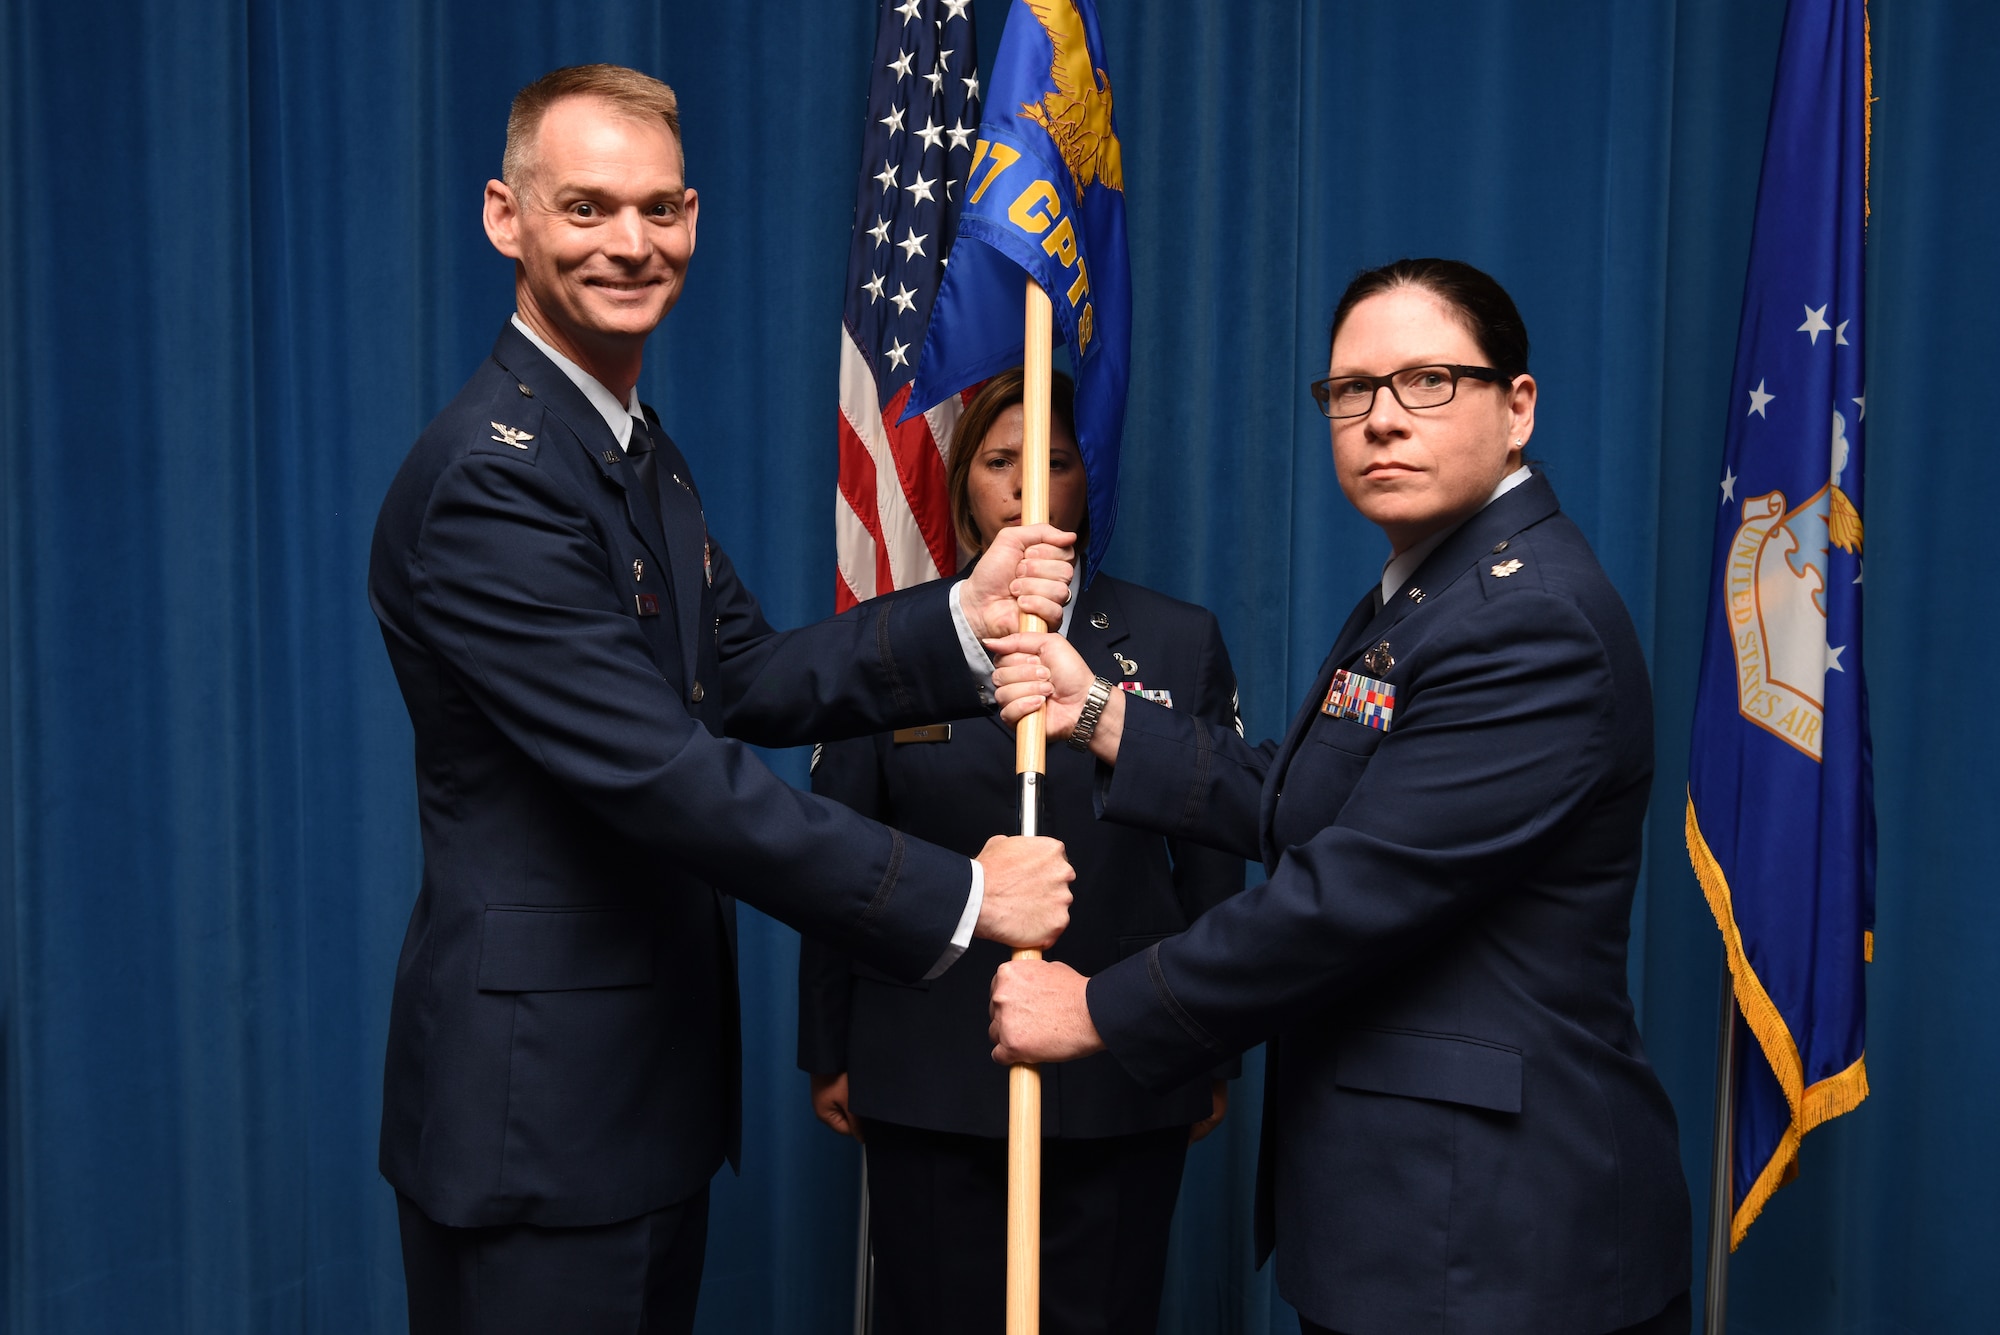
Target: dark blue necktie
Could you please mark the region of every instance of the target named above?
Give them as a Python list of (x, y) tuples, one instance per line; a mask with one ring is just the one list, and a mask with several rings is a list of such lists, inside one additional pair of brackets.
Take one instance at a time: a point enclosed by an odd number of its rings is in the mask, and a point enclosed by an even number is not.
[(655, 445), (645, 422), (636, 416), (632, 419), (632, 430), (625, 452), (632, 467), (635, 481), (655, 519), (663, 524), (657, 476), (657, 463)]

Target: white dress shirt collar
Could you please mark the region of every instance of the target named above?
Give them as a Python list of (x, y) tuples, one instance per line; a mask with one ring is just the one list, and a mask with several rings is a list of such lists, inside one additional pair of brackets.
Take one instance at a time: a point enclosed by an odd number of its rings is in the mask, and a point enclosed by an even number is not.
[[(1403, 552), (1392, 556), (1385, 565), (1381, 581), (1381, 600), (1385, 604), (1422, 564), (1464, 521), (1459, 524), (1424, 539)], [(1529, 479), (1533, 471), (1524, 464), (1505, 477), (1496, 487), (1481, 509)]]
[(628, 404), (622, 405), (604, 385), (540, 336), (517, 313), (512, 316), (512, 324), (572, 381), (600, 414), (615, 437), (621, 452), (627, 448), (631, 435), (633, 418), (644, 418), (635, 386)]

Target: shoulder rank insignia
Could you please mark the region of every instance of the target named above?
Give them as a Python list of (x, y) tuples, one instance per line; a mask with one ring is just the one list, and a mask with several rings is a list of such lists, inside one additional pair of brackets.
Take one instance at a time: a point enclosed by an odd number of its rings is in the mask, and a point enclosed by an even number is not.
[(1493, 565), (1490, 570), (1490, 574), (1497, 578), (1506, 578), (1523, 568), (1523, 563), (1518, 559), (1510, 559), (1504, 562)]
[(533, 434), (496, 422), (489, 423), (498, 434), (490, 438), (522, 450), (527, 448), (526, 442), (534, 439)]
[(1384, 732), (1390, 730), (1394, 710), (1395, 688), (1393, 684), (1342, 669), (1335, 673), (1321, 712), (1331, 717), (1348, 719)]
[(1119, 688), (1142, 698), (1170, 709), (1173, 707), (1171, 691), (1167, 689), (1147, 689), (1141, 681), (1126, 681), (1118, 683)]

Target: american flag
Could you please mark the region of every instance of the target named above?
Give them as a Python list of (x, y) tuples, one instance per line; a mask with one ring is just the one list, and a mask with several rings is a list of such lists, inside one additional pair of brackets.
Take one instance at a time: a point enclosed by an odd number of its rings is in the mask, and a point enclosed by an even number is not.
[(945, 491), (945, 450), (965, 399), (955, 395), (899, 426), (955, 226), (979, 122), (977, 60), (971, 0), (883, 0), (873, 60), (843, 317), (836, 529), (837, 608), (956, 570), (956, 546)]

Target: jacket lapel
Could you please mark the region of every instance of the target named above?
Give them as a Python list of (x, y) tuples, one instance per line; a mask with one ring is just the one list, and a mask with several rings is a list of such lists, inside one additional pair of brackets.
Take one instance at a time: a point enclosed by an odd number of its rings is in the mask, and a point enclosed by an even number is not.
[(1413, 604), (1443, 591), (1476, 568), (1480, 558), (1494, 553), (1500, 545), (1560, 511), (1553, 488), (1540, 474), (1536, 474), (1471, 517), (1427, 558), (1394, 600)]
[(656, 442), (662, 513), (667, 525), (666, 540), (675, 598), (677, 618), (687, 682), (697, 680), (703, 594), (708, 581), (708, 538), (702, 506), (693, 489), (689, 466), (675, 443), (653, 419), (652, 431)]
[(1260, 840), (1267, 869), (1275, 863), (1276, 851), (1270, 841), (1277, 801), (1287, 769), (1330, 686), (1334, 672), (1360, 642), (1362, 632), (1378, 615), (1374, 607), (1373, 589), (1355, 605), (1334, 642), (1334, 647), (1322, 664), (1312, 687), (1290, 725), (1268, 774), (1260, 802)]
[(545, 410), (567, 426), (605, 483), (620, 493), (629, 522), (657, 563), (667, 561), (668, 548), (661, 526), (638, 491), (631, 469), (607, 422), (569, 378), (510, 323), (504, 326), (492, 354), (495, 361), (529, 389)]

